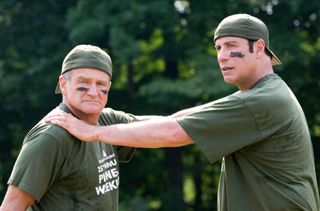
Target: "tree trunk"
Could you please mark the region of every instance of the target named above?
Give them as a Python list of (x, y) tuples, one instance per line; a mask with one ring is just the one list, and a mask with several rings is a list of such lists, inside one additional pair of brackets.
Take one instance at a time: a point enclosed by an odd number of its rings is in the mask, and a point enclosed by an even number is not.
[(175, 211), (181, 210), (185, 210), (185, 204), (183, 198), (183, 169), (181, 157), (181, 149), (179, 148), (171, 148), (166, 150), (166, 160), (168, 168), (168, 192), (167, 199), (164, 206), (165, 210), (177, 210)]

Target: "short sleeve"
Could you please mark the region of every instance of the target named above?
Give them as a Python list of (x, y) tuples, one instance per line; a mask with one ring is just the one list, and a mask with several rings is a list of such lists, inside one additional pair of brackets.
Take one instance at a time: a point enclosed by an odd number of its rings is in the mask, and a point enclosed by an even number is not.
[(59, 175), (64, 156), (62, 156), (63, 152), (61, 147), (57, 141), (50, 134), (43, 133), (38, 136), (28, 141), (23, 145), (21, 150), (16, 161), (11, 175), (9, 179), (8, 184), (16, 186), (33, 196), (37, 201), (39, 201), (56, 179)]
[(191, 138), (200, 148), (210, 162), (214, 162), (222, 158), (222, 157), (230, 154), (253, 143), (258, 141), (260, 137), (254, 118), (246, 104), (241, 100), (235, 97), (229, 96), (212, 102), (199, 107), (197, 111), (191, 114), (185, 116), (178, 119), (178, 122)]

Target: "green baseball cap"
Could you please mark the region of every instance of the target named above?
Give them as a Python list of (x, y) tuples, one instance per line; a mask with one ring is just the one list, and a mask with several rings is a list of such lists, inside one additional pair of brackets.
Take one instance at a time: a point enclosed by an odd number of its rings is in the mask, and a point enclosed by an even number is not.
[(272, 65), (277, 65), (282, 63), (273, 52), (269, 49), (269, 34), (267, 26), (259, 19), (250, 15), (246, 14), (236, 14), (227, 17), (222, 20), (215, 31), (214, 37), (214, 41), (221, 37), (232, 36), (239, 37), (251, 40), (263, 39), (266, 45), (266, 49), (272, 56)]
[[(106, 73), (110, 76), (110, 80), (112, 77), (112, 62), (110, 56), (104, 51), (100, 48), (96, 46), (90, 45), (78, 45), (72, 49), (66, 56), (64, 59), (62, 64), (61, 75), (73, 69), (80, 68), (91, 68), (96, 69), (102, 71)], [(54, 92), (60, 95), (61, 91), (59, 87), (59, 81)]]

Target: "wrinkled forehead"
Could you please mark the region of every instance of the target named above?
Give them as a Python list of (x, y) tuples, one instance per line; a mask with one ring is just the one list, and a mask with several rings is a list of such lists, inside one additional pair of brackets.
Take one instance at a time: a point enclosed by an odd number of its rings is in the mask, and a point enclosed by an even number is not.
[(70, 71), (72, 75), (72, 78), (76, 78), (74, 79), (80, 78), (90, 80), (90, 79), (92, 80), (109, 81), (110, 81), (110, 76), (105, 72), (98, 69), (90, 68), (77, 68)]

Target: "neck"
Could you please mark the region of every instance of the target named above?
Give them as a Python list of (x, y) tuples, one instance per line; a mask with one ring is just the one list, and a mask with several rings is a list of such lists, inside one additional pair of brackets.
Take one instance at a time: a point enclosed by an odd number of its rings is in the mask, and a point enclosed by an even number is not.
[(237, 87), (240, 91), (243, 91), (248, 90), (253, 86), (261, 79), (264, 77), (273, 73), (273, 69), (271, 63), (269, 64), (271, 65), (264, 65), (266, 66), (261, 65), (261, 68), (257, 69), (253, 71), (251, 76), (245, 81), (241, 84), (238, 84)]
[(91, 114), (85, 114), (80, 112), (72, 111), (72, 113), (78, 117), (80, 119), (88, 123), (89, 124), (93, 125), (97, 125), (98, 123), (99, 115)]
[(91, 114), (86, 113), (79, 111), (81, 110), (76, 109), (72, 106), (69, 104), (65, 102), (63, 102), (68, 108), (72, 113), (74, 115), (78, 118), (88, 123), (89, 124), (93, 125), (97, 125), (98, 123), (98, 119), (99, 121), (100, 114), (95, 114), (97, 113)]

